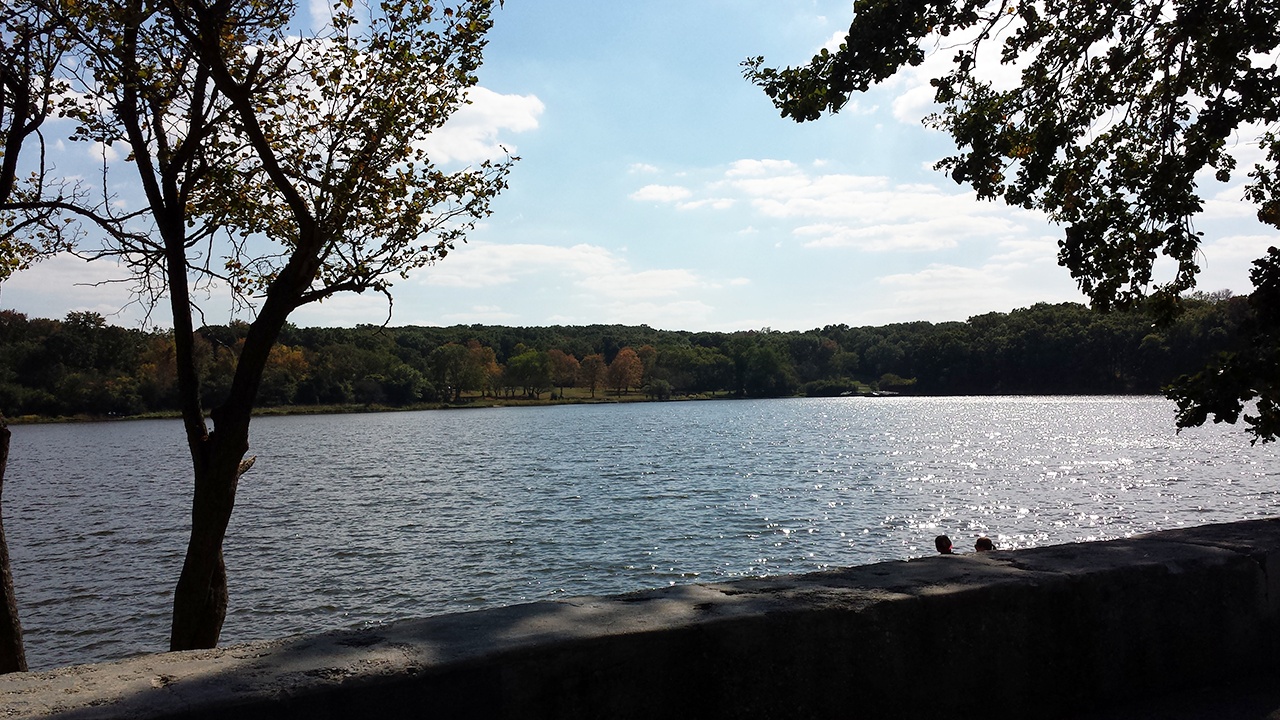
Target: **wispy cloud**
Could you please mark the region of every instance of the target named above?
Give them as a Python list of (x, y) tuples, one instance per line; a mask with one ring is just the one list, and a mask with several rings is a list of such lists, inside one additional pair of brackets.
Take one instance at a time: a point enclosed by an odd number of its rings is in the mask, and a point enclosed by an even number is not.
[[(1052, 275), (1053, 283), (1042, 283), (1040, 274), (1020, 274), (1003, 265), (996, 263), (973, 266), (935, 263), (915, 272), (885, 275), (878, 280), (887, 300), (878, 309), (864, 314), (861, 320), (875, 324), (906, 321), (927, 317), (937, 320), (964, 320), (975, 315), (996, 311), (1005, 311), (1025, 306), (1029, 289), (1043, 302), (1081, 302), (1081, 296), (1072, 288), (1064, 270)], [(1035, 288), (1029, 288), (1031, 283), (1039, 283)]]
[(1042, 215), (992, 203), (978, 202), (971, 191), (944, 190), (930, 183), (896, 183), (886, 176), (826, 172), (825, 164), (817, 164), (807, 169), (789, 160), (748, 159), (736, 161), (698, 186), (649, 185), (630, 195), (634, 199), (669, 204), (680, 210), (725, 210), (747, 206), (750, 212), (743, 215), (754, 223), (742, 232), (754, 232), (755, 222), (781, 224), (808, 249), (853, 249), (876, 252), (921, 252), (954, 248), (969, 240), (995, 241), (1034, 236), (1044, 231)]
[(609, 273), (583, 278), (576, 285), (598, 297), (627, 301), (636, 299), (669, 297), (702, 285), (701, 279), (691, 271), (683, 269), (651, 270), (636, 272), (621, 272)]
[(421, 271), (416, 275), (429, 286), (478, 289), (512, 284), (528, 278), (560, 277), (568, 286), (600, 300), (616, 299), (626, 301), (670, 297), (684, 291), (705, 286), (706, 282), (695, 272), (684, 268), (634, 269), (626, 259), (613, 251), (596, 245), (580, 244), (569, 247), (535, 244), (500, 244), (478, 243), (459, 248), (444, 261)]
[(444, 322), (452, 324), (506, 324), (519, 318), (519, 314), (505, 310), (500, 306), (475, 305), (468, 309), (451, 313), (447, 313), (441, 316)]
[(415, 276), (428, 286), (476, 289), (510, 284), (529, 276), (544, 276), (552, 273), (578, 277), (591, 277), (617, 273), (625, 264), (604, 247), (582, 244), (569, 247), (515, 243), (510, 244), (472, 243), (454, 250), (444, 261), (417, 272)]
[(750, 177), (758, 177), (773, 174), (798, 172), (799, 168), (796, 164), (788, 160), (758, 159), (744, 159), (732, 163), (724, 175), (729, 178)]
[(643, 187), (630, 195), (631, 199), (644, 202), (669, 203), (684, 200), (692, 196), (692, 192), (688, 188), (680, 186), (663, 185), (651, 184)]
[[(539, 322), (569, 324), (601, 322), (643, 323), (675, 328), (706, 328), (718, 311), (708, 296), (749, 282), (743, 278), (717, 281), (688, 268), (636, 268), (622, 253), (588, 243), (567, 247), (527, 243), (506, 244), (474, 243), (457, 249), (443, 262), (415, 273), (413, 280), (430, 287), (446, 289), (455, 297), (464, 297), (466, 291), (478, 291), (494, 297), (509, 298), (526, 294), (521, 288), (554, 288), (556, 312), (553, 317), (539, 317)], [(524, 310), (506, 303), (479, 305), (440, 316), (445, 322), (519, 322)]]

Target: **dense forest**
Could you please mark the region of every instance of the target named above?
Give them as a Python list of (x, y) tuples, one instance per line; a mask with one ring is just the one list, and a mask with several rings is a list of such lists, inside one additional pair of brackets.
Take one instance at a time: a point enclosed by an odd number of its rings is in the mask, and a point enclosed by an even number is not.
[[(1248, 312), (1246, 299), (1222, 294), (1193, 296), (1176, 322), (1157, 328), (1145, 312), (1096, 312), (1078, 304), (1041, 304), (1007, 313), (989, 313), (961, 322), (918, 322), (869, 327), (834, 325), (808, 331), (687, 332), (618, 325), (511, 327), (502, 326), (307, 328), (287, 326), (272, 352), (259, 395), (260, 407), (360, 404), (396, 407), (473, 402), (485, 398), (609, 398), (624, 395), (655, 398), (718, 395), (747, 397), (822, 396), (874, 392), (933, 395), (964, 394), (1108, 394), (1155, 393), (1179, 375), (1199, 370), (1213, 354), (1234, 347), (1240, 322)], [(74, 312), (62, 320), (34, 319), (13, 311), (0, 311), (0, 411), (6, 416), (125, 416), (176, 411), (173, 333), (116, 327), (96, 313)], [(226, 392), (247, 324), (201, 327), (196, 334), (206, 406), (215, 405)]]

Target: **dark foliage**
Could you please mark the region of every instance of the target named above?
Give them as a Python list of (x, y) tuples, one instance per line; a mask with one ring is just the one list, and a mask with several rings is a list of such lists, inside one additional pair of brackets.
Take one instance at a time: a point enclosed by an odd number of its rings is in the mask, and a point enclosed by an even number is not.
[[(1181, 309), (1181, 296), (1195, 286), (1203, 234), (1194, 223), (1205, 207), (1202, 186), (1210, 176), (1222, 184), (1245, 174), (1244, 199), (1255, 206), (1259, 222), (1280, 228), (1280, 70), (1274, 60), (1280, 47), (1280, 3), (1273, 0), (1170, 1), (1166, 0), (1053, 0), (1031, 3), (1000, 0), (856, 0), (847, 40), (834, 52), (824, 49), (806, 65), (779, 69), (766, 67), (761, 56), (745, 61), (745, 77), (760, 86), (784, 116), (804, 122), (841, 109), (851, 97), (909, 67), (922, 65), (930, 48), (950, 56), (930, 80), (940, 111), (924, 121), (951, 136), (957, 151), (935, 165), (958, 183), (970, 185), (980, 198), (1041, 211), (1062, 228), (1058, 257), (1098, 309), (1146, 305), (1157, 322), (1170, 322)], [(1246, 417), (1250, 432), (1263, 441), (1280, 438), (1276, 390), (1279, 371), (1273, 318), (1275, 249), (1258, 261), (1249, 338), (1197, 374), (1177, 381), (1169, 391), (1179, 404), (1179, 427), (1197, 425), (1209, 418), (1234, 423), (1249, 403), (1257, 403), (1259, 415)], [(1236, 168), (1239, 147), (1260, 149), (1266, 157), (1249, 168)], [(991, 80), (997, 64), (1018, 69), (1019, 82), (1010, 87)], [(1091, 382), (1092, 369), (1076, 368), (1067, 384)], [(1039, 357), (1046, 338), (1033, 338), (1022, 357)], [(1176, 268), (1162, 284), (1154, 271), (1161, 261)], [(1116, 349), (1090, 348), (1106, 363), (1117, 359)], [(1018, 386), (1021, 374), (1015, 371), (1006, 380)]]
[[(286, 326), (267, 363), (260, 395), (262, 405), (375, 404), (392, 406), (461, 401), (484, 394), (545, 392), (550, 384), (525, 377), (554, 349), (579, 359), (598, 353), (610, 362), (622, 348), (653, 349), (644, 384), (675, 396), (715, 393), (752, 397), (831, 396), (878, 389), (913, 394), (1157, 394), (1170, 379), (1193, 372), (1215, 357), (1228, 367), (1274, 359), (1275, 346), (1241, 346), (1265, 317), (1273, 339), (1278, 311), (1254, 307), (1260, 300), (1223, 295), (1186, 298), (1178, 321), (1156, 328), (1144, 312), (1099, 313), (1078, 304), (1037, 305), (1007, 313), (989, 313), (961, 322), (917, 322), (874, 327), (829, 326), (804, 332), (753, 331), (730, 333), (660, 331), (643, 325), (517, 328), (501, 326), (308, 328)], [(173, 333), (120, 329), (91, 313), (73, 313), (63, 320), (32, 319), (11, 311), (0, 311), (0, 411), (9, 416), (110, 416), (174, 410)], [(247, 325), (206, 326), (195, 333), (201, 384), (210, 403), (227, 392)], [(487, 370), (473, 362), (491, 349), (495, 367)], [(1217, 394), (1234, 397), (1240, 394), (1223, 388)]]

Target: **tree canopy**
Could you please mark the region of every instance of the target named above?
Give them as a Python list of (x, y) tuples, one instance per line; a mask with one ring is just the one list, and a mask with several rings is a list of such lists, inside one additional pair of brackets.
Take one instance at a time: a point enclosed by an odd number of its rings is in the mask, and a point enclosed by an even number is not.
[[(3, 126), (6, 163), (29, 150), (33, 180), (0, 200), (0, 280), (48, 250), (69, 246), (82, 257), (118, 261), (139, 300), (151, 308), (167, 305), (172, 317), (173, 396), (183, 415), (195, 479), (190, 543), (175, 595), (171, 649), (214, 646), (225, 614), (228, 591), (221, 550), (240, 476), (249, 469), (249, 420), (269, 375), (301, 360), (275, 346), (292, 310), (342, 292), (389, 292), (394, 279), (440, 259), (488, 212), (491, 199), (504, 188), (513, 157), (458, 169), (440, 168), (426, 155), (426, 137), (445, 123), (475, 84), (491, 20), (492, 0), (460, 0), (451, 6), (402, 0), (345, 0), (328, 6), (325, 17), (299, 18), (297, 5), (243, 0), (105, 0), (91, 3), (15, 0), (3, 10)], [(226, 362), (231, 372), (207, 413), (197, 325), (204, 323), (201, 298), (218, 290), (254, 313)], [(101, 188), (91, 193), (45, 159), (42, 131), (53, 112), (71, 121), (70, 138), (102, 148)], [(417, 380), (404, 373), (382, 390), (394, 394)], [(116, 195), (120, 187), (137, 187), (139, 195)], [(128, 156), (114, 161), (114, 148), (124, 148)]]
[[(476, 402), (488, 397), (530, 402), (552, 382), (579, 401), (598, 388), (616, 389), (608, 372), (631, 372), (626, 389), (642, 389), (661, 380), (674, 396), (832, 396), (880, 390), (919, 395), (1156, 393), (1169, 377), (1193, 371), (1234, 348), (1253, 322), (1252, 299), (1222, 293), (1185, 299), (1186, 309), (1175, 322), (1156, 329), (1142, 311), (1095, 312), (1077, 303), (1041, 304), (1007, 313), (986, 313), (962, 322), (914, 322), (875, 327), (830, 326), (804, 331), (687, 332), (658, 330), (642, 326), (512, 327), (469, 325), (430, 327), (284, 328), (265, 365), (258, 406), (373, 405), (400, 407)], [(10, 416), (118, 416), (172, 412), (178, 409), (174, 333), (114, 327), (93, 313), (73, 313), (61, 320), (35, 319), (0, 309), (0, 412)], [(194, 335), (203, 404), (217, 407), (228, 393), (249, 328), (245, 323), (201, 327)]]
[[(924, 120), (953, 138), (958, 152), (937, 162), (936, 168), (974, 189), (978, 196), (1041, 211), (1064, 228), (1057, 257), (1099, 309), (1130, 306), (1151, 293), (1160, 316), (1176, 312), (1180, 295), (1195, 286), (1202, 233), (1194, 222), (1204, 208), (1201, 186), (1206, 180), (1231, 181), (1242, 150), (1262, 153), (1246, 174), (1243, 197), (1256, 206), (1259, 221), (1280, 228), (1280, 141), (1274, 129), (1280, 118), (1280, 77), (1275, 60), (1280, 46), (1280, 3), (1273, 0), (1055, 0), (1024, 4), (1011, 0), (857, 0), (847, 40), (834, 53), (824, 49), (803, 67), (767, 68), (759, 57), (744, 62), (746, 77), (763, 88), (785, 117), (804, 122), (841, 109), (851, 97), (907, 68), (921, 65), (929, 52), (953, 54), (944, 70), (930, 80), (940, 110)], [(1229, 394), (1244, 402), (1256, 397), (1275, 405), (1274, 387), (1258, 376), (1242, 376)], [(1186, 402), (1231, 419), (1232, 408), (1187, 394)], [(1250, 425), (1257, 438), (1274, 440), (1280, 425), (1262, 422)], [(1001, 82), (992, 71), (1000, 64), (1017, 70), (1017, 82)], [(1260, 259), (1264, 276), (1275, 269), (1275, 254)], [(1180, 413), (1181, 422), (1204, 421), (1203, 412)], [(1168, 277), (1161, 277), (1162, 257), (1174, 268)], [(1253, 137), (1241, 145), (1238, 134)]]

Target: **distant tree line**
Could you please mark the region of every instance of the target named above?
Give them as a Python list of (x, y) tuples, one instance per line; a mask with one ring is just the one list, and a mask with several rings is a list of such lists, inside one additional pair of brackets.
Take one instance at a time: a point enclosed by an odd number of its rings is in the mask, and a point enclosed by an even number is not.
[[(1076, 303), (1040, 304), (1006, 313), (989, 313), (961, 322), (915, 322), (872, 327), (829, 326), (808, 331), (687, 332), (618, 325), (515, 327), (502, 326), (307, 328), (286, 326), (270, 355), (260, 391), (259, 406), (368, 405), (403, 407), (427, 403), (460, 403), (482, 398), (600, 397), (642, 393), (653, 399), (714, 394), (744, 397), (828, 396), (875, 391), (929, 395), (974, 394), (1155, 394), (1176, 377), (1202, 368), (1210, 358), (1233, 347), (1248, 311), (1247, 300), (1220, 293), (1191, 297), (1177, 322), (1157, 329), (1143, 311), (1098, 313)], [(147, 331), (113, 326), (95, 312), (74, 312), (59, 320), (29, 318), (14, 311), (0, 311), (0, 412), (8, 416), (124, 416), (177, 410), (174, 339), (171, 331)], [(236, 323), (197, 329), (198, 366), (206, 405), (216, 405), (227, 392), (248, 325)]]

